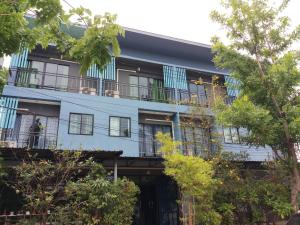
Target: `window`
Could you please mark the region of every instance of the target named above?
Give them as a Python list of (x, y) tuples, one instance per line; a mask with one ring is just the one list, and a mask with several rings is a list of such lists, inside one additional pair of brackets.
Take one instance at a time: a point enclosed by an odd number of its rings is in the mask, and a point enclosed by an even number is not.
[(225, 143), (231, 143), (238, 144), (242, 143), (240, 141), (239, 129), (237, 128), (223, 128), (224, 139)]
[(199, 121), (194, 121), (193, 124), (195, 125), (191, 126), (188, 124), (182, 123), (181, 131), (182, 135), (183, 148), (186, 154), (200, 155), (200, 156), (204, 154), (206, 150), (207, 151), (211, 151), (211, 146), (210, 148), (211, 142), (211, 132), (209, 128), (204, 128)]
[(69, 134), (89, 135), (93, 135), (93, 131), (94, 115), (88, 114), (82, 114), (74, 113), (70, 113), (69, 124)]
[(131, 137), (130, 118), (124, 117), (115, 117), (111, 116), (110, 118), (109, 129), (109, 134), (110, 136), (125, 137)]
[(172, 126), (168, 125), (152, 124), (141, 124), (143, 123), (139, 124), (139, 147), (140, 155), (143, 156), (154, 156), (158, 154), (159, 149), (162, 145), (155, 139), (157, 132), (161, 132), (165, 134), (169, 134), (172, 138)]

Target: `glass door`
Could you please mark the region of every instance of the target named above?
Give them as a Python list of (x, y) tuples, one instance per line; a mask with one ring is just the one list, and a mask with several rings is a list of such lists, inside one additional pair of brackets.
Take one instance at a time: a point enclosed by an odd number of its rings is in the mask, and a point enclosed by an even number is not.
[(129, 86), (130, 84), (129, 91), (129, 97), (139, 98), (137, 97), (139, 97), (138, 82), (138, 77), (136, 76), (129, 76)]
[(68, 85), (68, 78), (69, 70), (69, 66), (60, 65), (52, 63), (46, 63), (45, 73), (44, 84), (45, 87), (53, 88), (63, 90), (63, 89), (67, 89)]
[(67, 90), (68, 86), (68, 80), (69, 70), (69, 66), (59, 65), (58, 64), (57, 71), (57, 79), (56, 84), (57, 82), (57, 87), (62, 90)]

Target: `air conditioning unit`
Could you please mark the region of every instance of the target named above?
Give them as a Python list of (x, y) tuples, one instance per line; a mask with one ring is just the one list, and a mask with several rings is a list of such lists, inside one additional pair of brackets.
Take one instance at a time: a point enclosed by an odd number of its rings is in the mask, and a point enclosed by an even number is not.
[(119, 91), (115, 90), (105, 90), (105, 96), (109, 97), (120, 98)]
[(96, 88), (84, 87), (80, 87), (80, 93), (84, 94), (95, 95), (96, 95)]

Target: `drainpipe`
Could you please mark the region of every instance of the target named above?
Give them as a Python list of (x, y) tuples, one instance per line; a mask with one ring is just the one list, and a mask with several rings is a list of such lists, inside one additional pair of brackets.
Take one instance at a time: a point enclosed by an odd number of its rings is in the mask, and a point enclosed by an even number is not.
[(117, 161), (117, 157), (115, 157), (114, 160), (114, 182), (116, 182), (118, 177), (118, 170)]

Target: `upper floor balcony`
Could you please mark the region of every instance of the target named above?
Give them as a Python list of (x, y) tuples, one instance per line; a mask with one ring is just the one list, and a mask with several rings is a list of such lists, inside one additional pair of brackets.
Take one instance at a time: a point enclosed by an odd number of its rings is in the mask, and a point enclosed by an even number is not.
[(42, 72), (38, 70), (34, 69), (15, 68), (10, 70), (11, 76), (9, 80), (8, 79), (8, 84), (17, 86), (22, 87), (34, 88), (39, 89), (46, 89), (50, 90), (70, 92), (75, 93), (79, 93), (93, 95), (99, 95), (99, 80), (95, 78), (90, 77), (86, 77), (73, 76), (68, 74), (47, 72), (45, 71)]
[(18, 55), (14, 55), (10, 69), (10, 76), (7, 84), (22, 87), (51, 90), (119, 98), (133, 99), (135, 100), (190, 105), (197, 104), (203, 107), (211, 107), (217, 97), (220, 96), (224, 98), (226, 102), (230, 102), (232, 99), (226, 96), (227, 89), (224, 85), (225, 77), (219, 74), (219, 85), (215, 85), (213, 81), (214, 74), (186, 69), (180, 67), (172, 66), (125, 58), (112, 58), (111, 62), (101, 71), (94, 65), (87, 71), (87, 75), (80, 75), (80, 65), (75, 62), (62, 59), (62, 57), (55, 47), (50, 45), (46, 50), (38, 46), (30, 52), (25, 51)]
[(230, 104), (234, 98), (226, 96), (226, 89), (222, 86), (214, 86), (211, 84), (207, 83), (199, 85), (189, 82), (187, 90), (170, 88), (163, 87), (163, 82), (164, 81), (150, 78), (145, 79), (141, 77), (145, 81), (139, 82), (129, 80), (129, 82), (120, 82), (112, 80), (100, 80), (96, 78), (85, 76), (75, 76), (68, 74), (53, 73), (44, 71), (42, 72), (35, 69), (14, 68), (10, 70), (11, 74), (7, 84), (22, 87), (60, 91), (93, 95), (99, 95), (109, 97), (130, 99), (144, 101), (158, 102), (188, 105), (196, 104), (205, 107), (211, 107), (217, 96), (223, 96), (226, 103)]

